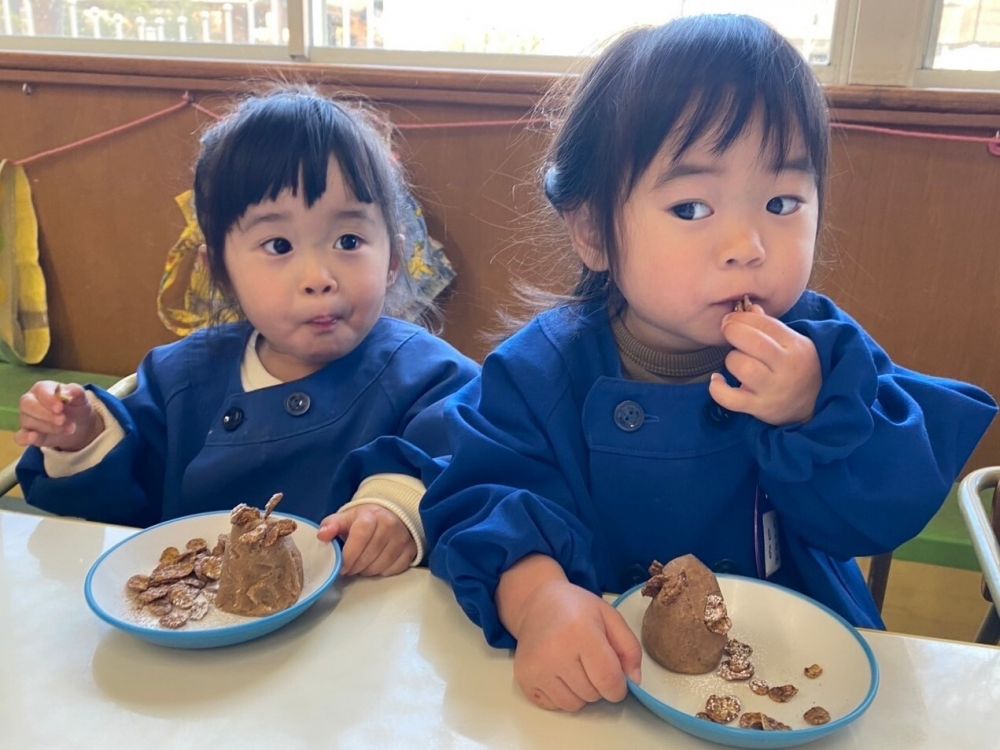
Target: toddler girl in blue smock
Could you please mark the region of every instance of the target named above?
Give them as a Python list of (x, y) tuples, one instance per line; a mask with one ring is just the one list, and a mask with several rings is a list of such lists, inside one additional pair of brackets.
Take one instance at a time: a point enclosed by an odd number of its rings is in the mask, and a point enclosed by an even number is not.
[(144, 526), (187, 514), (231, 508), (242, 501), (259, 506), (275, 492), (285, 493), (280, 510), (322, 522), (320, 539), (344, 538), (344, 572), (388, 576), (420, 561), (425, 547), (418, 507), (423, 492), (420, 463), (446, 450), (436, 403), (472, 378), (478, 367), (425, 329), (383, 314), (409, 305), (415, 292), (406, 274), (401, 226), (409, 192), (376, 119), (360, 107), (335, 102), (304, 88), (286, 88), (247, 99), (204, 135), (195, 173), (195, 202), (213, 284), (222, 308), (236, 312), (241, 322), (213, 326), (172, 344), (153, 349), (139, 366), (137, 391), (119, 400), (99, 388), (41, 381), (22, 397), (17, 442), (28, 447), (17, 472), (28, 502), (49, 511), (113, 523)]
[(646, 578), (649, 563), (692, 552), (714, 570), (768, 579), (813, 597), (858, 626), (882, 624), (853, 556), (886, 552), (919, 532), (938, 508), (997, 410), (990, 396), (973, 386), (898, 367), (860, 325), (829, 299), (808, 289), (823, 205), (829, 141), (825, 96), (805, 61), (783, 38), (758, 19), (706, 15), (633, 31), (612, 43), (577, 84), (547, 156), (544, 193), (564, 223), (581, 269), (573, 294), (531, 322), (486, 359), (481, 376), (449, 400), (446, 415), (454, 452), (450, 466), (430, 485), (421, 510), (431, 545), (431, 570), (451, 584), (462, 607), (495, 646), (515, 646), (514, 674), (523, 691), (540, 707), (575, 711), (591, 701), (623, 699), (627, 677), (640, 682), (641, 646), (624, 621), (599, 593), (623, 591)]

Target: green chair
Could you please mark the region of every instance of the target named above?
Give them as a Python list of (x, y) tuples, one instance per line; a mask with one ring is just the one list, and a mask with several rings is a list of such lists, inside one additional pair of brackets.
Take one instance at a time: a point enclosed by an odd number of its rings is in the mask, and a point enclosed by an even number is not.
[[(959, 506), (959, 484), (956, 484), (935, 516), (918, 535), (892, 552), (871, 557), (867, 581), (878, 609), (882, 610), (892, 560), (902, 560), (972, 571), (981, 570)], [(981, 505), (989, 504), (990, 495), (984, 494), (980, 497)]]

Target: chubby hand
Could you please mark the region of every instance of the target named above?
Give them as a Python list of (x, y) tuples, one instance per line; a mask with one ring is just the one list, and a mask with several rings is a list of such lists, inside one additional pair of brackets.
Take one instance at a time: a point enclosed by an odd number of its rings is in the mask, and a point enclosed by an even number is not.
[(88, 445), (104, 428), (103, 420), (88, 402), (84, 388), (77, 384), (64, 385), (53, 381), (39, 381), (32, 386), (30, 390), (21, 396), (19, 408), (20, 426), (14, 437), (16, 443), (22, 446), (48, 447), (69, 451), (79, 450)]
[(709, 387), (710, 396), (721, 406), (731, 411), (749, 414), (768, 424), (779, 426), (805, 422), (812, 418), (822, 382), (822, 375), (818, 353), (811, 339), (794, 331), (779, 320), (767, 315), (760, 305), (754, 304), (749, 312), (733, 312), (723, 318), (721, 329), (724, 339), (735, 348), (726, 356), (726, 368), (742, 384), (737, 389), (728, 385), (721, 374), (713, 373)]
[(330, 515), (323, 519), (317, 537), (326, 543), (338, 536), (345, 540), (343, 546), (343, 571), (345, 575), (380, 576), (391, 576), (402, 572), (408, 568), (416, 556), (417, 547), (411, 533), (396, 514), (376, 504), (361, 504)]
[(565, 580), (548, 582), (538, 587), (526, 602), (518, 628), (514, 665), (515, 678), (525, 695), (538, 706), (548, 710), (578, 711), (587, 704), (604, 699), (617, 703), (627, 696), (626, 675), (637, 683), (641, 681), (641, 646), (622, 616), (603, 599)]

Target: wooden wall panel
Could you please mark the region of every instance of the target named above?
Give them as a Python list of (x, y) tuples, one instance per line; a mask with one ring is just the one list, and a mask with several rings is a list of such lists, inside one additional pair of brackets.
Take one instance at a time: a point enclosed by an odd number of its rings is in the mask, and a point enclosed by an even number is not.
[[(521, 268), (532, 259), (518, 233), (524, 231), (520, 212), (530, 207), (527, 185), (533, 181), (535, 163), (545, 141), (520, 126), (502, 126), (494, 128), (404, 132), (400, 151), (427, 216), (430, 233), (443, 243), (458, 275), (444, 304), (446, 317), (445, 337), (468, 354), (481, 359), (490, 348), (482, 335), (495, 318), (496, 310), (508, 302), (512, 268)], [(507, 120), (523, 117), (524, 111), (494, 108), (467, 108), (441, 107), (434, 114), (436, 121)], [(403, 122), (401, 114), (394, 121)]]
[[(1000, 159), (989, 155), (984, 145), (902, 139), (864, 133), (835, 138), (827, 233), (824, 244), (827, 263), (816, 274), (817, 286), (832, 296), (874, 336), (897, 363), (923, 372), (975, 382), (996, 396), (1000, 394), (1000, 203)], [(1000, 463), (1000, 426), (995, 424), (969, 466)]]
[[(839, 131), (835, 132), (823, 263), (815, 281), (867, 327), (898, 363), (923, 371), (973, 381), (1000, 395), (1000, 252), (1000, 158), (989, 156), (985, 146)], [(28, 166), (40, 223), (42, 260), (49, 285), (53, 346), (46, 365), (115, 373), (129, 372), (150, 347), (173, 339), (156, 317), (155, 298), (165, 254), (182, 230), (182, 218), (172, 199), (189, 186), (198, 133), (210, 119), (190, 108), (135, 130)], [(399, 124), (526, 118), (551, 77), (285, 66), (277, 72), (233, 63), (212, 64), (171, 61), (123, 61), (0, 53), (0, 158), (20, 159), (172, 105), (186, 89), (218, 112), (251, 78), (283, 76), (336, 84), (368, 95)], [(446, 338), (477, 359), (489, 349), (481, 335), (497, 311), (512, 304), (510, 285), (513, 275), (544, 283), (560, 273), (547, 254), (558, 240), (526, 241), (524, 215), (534, 209), (533, 182), (545, 137), (540, 132), (520, 126), (404, 131), (399, 148), (425, 210), (432, 233), (443, 242), (460, 275), (445, 304)], [(1000, 93), (917, 92), (853, 87), (830, 90), (835, 116), (843, 121), (981, 135), (1000, 129)], [(1000, 462), (1000, 428), (995, 426), (970, 465)], [(25, 81), (33, 84), (30, 96), (21, 91)]]
[[(48, 286), (52, 346), (45, 365), (119, 374), (133, 370), (142, 354), (150, 347), (173, 339), (157, 319), (155, 301), (164, 255), (179, 235), (184, 222), (171, 198), (189, 186), (197, 120), (194, 110), (187, 110), (138, 129), (26, 166), (40, 228), (40, 255)], [(0, 106), (6, 125), (0, 132), (0, 156), (17, 159), (82, 138), (173, 104), (179, 97), (168, 92), (106, 89), (52, 84), (39, 85), (26, 97), (17, 85), (0, 82)]]

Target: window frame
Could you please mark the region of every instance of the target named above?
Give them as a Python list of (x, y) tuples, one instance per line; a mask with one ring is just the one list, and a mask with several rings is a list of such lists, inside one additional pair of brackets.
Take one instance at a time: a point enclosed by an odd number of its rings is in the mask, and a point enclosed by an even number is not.
[[(312, 0), (290, 0), (287, 5), (288, 45), (158, 42), (131, 40), (0, 36), (0, 52), (31, 52), (163, 59), (241, 62), (305, 63), (318, 65), (402, 68), (503, 73), (561, 74), (580, 70), (588, 63), (586, 58), (533, 55), (514, 55), (324, 47), (311, 45), (311, 15), (320, 5)], [(944, 0), (839, 0), (835, 12), (829, 64), (811, 66), (820, 82), (827, 85), (896, 86), (921, 89), (945, 88), (956, 89), (1000, 90), (1000, 72), (937, 70), (932, 67)], [(895, 44), (885, 45), (885, 28), (893, 28)]]

